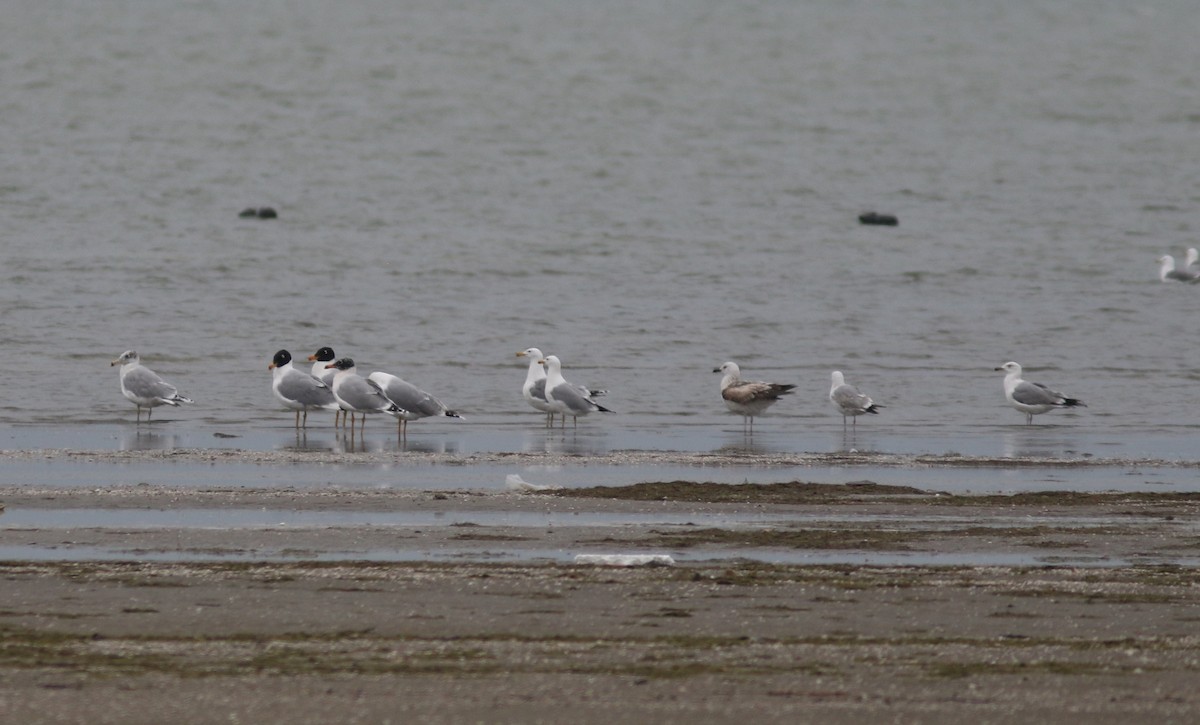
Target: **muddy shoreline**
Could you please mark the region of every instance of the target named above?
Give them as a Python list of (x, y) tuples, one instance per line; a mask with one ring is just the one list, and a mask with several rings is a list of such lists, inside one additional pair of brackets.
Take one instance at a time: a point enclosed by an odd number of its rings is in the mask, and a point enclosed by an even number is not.
[[(203, 486), (30, 487), (0, 481), (1, 523), (22, 513), (45, 517), (82, 510), (140, 517), (200, 511), (219, 517), (252, 510), (305, 512), (335, 521), (309, 525), (0, 527), (0, 545), (127, 552), (133, 560), (0, 561), (6, 592), (0, 615), (0, 710), (22, 722), (346, 722), (637, 722), (866, 722), (1188, 722), (1200, 714), (1197, 622), (1200, 496), (1188, 493), (1033, 493), (1009, 496), (958, 496), (927, 489), (871, 484), (706, 484), (700, 465), (695, 480), (540, 492), (255, 487), (234, 479)], [(1041, 557), (1037, 566), (783, 565), (747, 559), (746, 551), (881, 555)], [(574, 554), (616, 552), (674, 555), (675, 565), (627, 568), (574, 564)], [(367, 551), (441, 551), (443, 561), (367, 561)], [(365, 512), (395, 517), (388, 525), (336, 524), (338, 516)], [(534, 561), (504, 561), (499, 553), (525, 551)], [(535, 560), (550, 551), (562, 553), (559, 561)], [(175, 458), (150, 451), (132, 459)], [(162, 553), (180, 561), (144, 561)]]

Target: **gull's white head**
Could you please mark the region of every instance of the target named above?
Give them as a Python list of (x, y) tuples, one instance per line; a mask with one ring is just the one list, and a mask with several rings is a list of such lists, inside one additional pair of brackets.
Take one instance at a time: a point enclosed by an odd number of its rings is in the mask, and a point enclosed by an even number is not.
[(715, 373), (723, 373), (727, 375), (731, 375), (736, 376), (740, 375), (740, 367), (734, 362), (728, 361), (712, 371)]
[(1010, 375), (1020, 375), (1022, 372), (1022, 366), (1015, 362), (1010, 361), (1003, 364), (1002, 366), (995, 368), (995, 371), (1003, 371)]
[(554, 355), (549, 355), (538, 361), (549, 371), (559, 371), (561, 368), (561, 363), (558, 357)]
[(843, 373), (835, 370), (831, 374), (831, 378), (832, 386), (836, 388), (837, 387), (844, 384), (845, 381)]
[(129, 350), (124, 352), (116, 359), (110, 362), (110, 367), (120, 364), (121, 365), (140, 362), (139, 354), (133, 350)]
[(544, 357), (544, 356), (541, 350), (535, 347), (532, 347), (516, 353), (516, 357), (528, 357), (532, 358), (534, 362), (540, 362)]
[(1187, 249), (1185, 260), (1185, 267), (1190, 267), (1198, 261), (1200, 261), (1200, 253), (1195, 246)]

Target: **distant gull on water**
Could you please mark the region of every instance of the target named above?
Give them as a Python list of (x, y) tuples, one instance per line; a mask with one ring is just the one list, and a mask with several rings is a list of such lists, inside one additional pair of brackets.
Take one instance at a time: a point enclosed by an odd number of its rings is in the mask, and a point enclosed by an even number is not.
[(1176, 281), (1188, 282), (1192, 283), (1200, 281), (1200, 270), (1192, 269), (1190, 263), (1183, 269), (1177, 269), (1175, 260), (1172, 255), (1163, 255), (1158, 260), (1160, 264), (1160, 269), (1159, 274), (1161, 282)]
[(761, 414), (781, 397), (794, 389), (795, 385), (742, 380), (739, 366), (730, 360), (712, 371), (724, 374), (720, 384), (721, 395), (730, 411), (743, 416), (744, 430), (748, 424), (751, 433), (753, 430), (753, 418)]
[(1027, 425), (1031, 424), (1033, 415), (1043, 413), (1056, 408), (1087, 407), (1081, 400), (1070, 398), (1039, 383), (1029, 382), (1022, 379), (1022, 367), (1018, 363), (1009, 361), (994, 370), (1006, 372), (1004, 383), (1005, 397), (1014, 408), (1026, 415)]

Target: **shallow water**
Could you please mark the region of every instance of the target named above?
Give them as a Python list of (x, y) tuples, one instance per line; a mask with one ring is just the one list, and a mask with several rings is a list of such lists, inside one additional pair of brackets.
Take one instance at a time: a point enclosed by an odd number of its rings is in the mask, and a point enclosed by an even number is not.
[[(0, 401), (3, 448), (345, 447), (321, 420), (301, 442), (269, 392), (268, 361), (283, 346), (301, 358), (322, 345), (420, 384), (466, 414), (466, 421), (420, 421), (408, 444), (419, 450), (755, 449), (1194, 458), (1199, 425), (1196, 314), (1200, 287), (1159, 284), (1154, 258), (1196, 244), (1197, 13), (1193, 3), (1130, 4), (1035, 0), (953, 8), (932, 0), (897, 3), (540, 3), (533, 0), (274, 5), (254, 9), (223, 1), (179, 4), (22, 3), (6, 11), (0, 163), (8, 170), (0, 190), (5, 225), (0, 312), (11, 381)], [(607, 389), (615, 415), (582, 420), (579, 434), (547, 436), (518, 393), (525, 370), (513, 353), (533, 344), (562, 357), (567, 377)], [(712, 368), (731, 358), (750, 376), (798, 384), (748, 442), (720, 402)], [(198, 403), (164, 411), (138, 436), (109, 361), (128, 347)], [(1090, 407), (1045, 415), (1032, 430), (1003, 402), (997, 365), (1011, 358)], [(825, 396), (834, 367), (886, 406), (848, 442)], [(353, 445), (388, 450), (399, 445), (382, 419)], [(860, 226), (856, 216), (867, 208), (899, 215), (898, 228)], [(244, 206), (276, 206), (275, 221), (238, 219)]]
[[(285, 509), (218, 509), (186, 508), (159, 510), (135, 509), (21, 509), (0, 516), (0, 532), (63, 532), (49, 543), (0, 544), (0, 559), (29, 561), (122, 560), (151, 561), (338, 561), (476, 561), (573, 563), (580, 553), (595, 554), (595, 545), (551, 548), (504, 542), (523, 538), (525, 529), (543, 531), (557, 527), (593, 528), (595, 543), (605, 540), (605, 530), (681, 526), (732, 529), (825, 526), (842, 521), (855, 527), (868, 523), (887, 528), (912, 526), (912, 519), (873, 515), (789, 515), (752, 512), (710, 514), (622, 513), (449, 512), (296, 511)], [(1162, 563), (1191, 567), (1200, 565), (1196, 557), (1146, 554), (1130, 557), (1056, 549), (1019, 551), (893, 551), (809, 550), (731, 546), (692, 550), (670, 550), (668, 555), (678, 563), (736, 559), (781, 564), (810, 565), (848, 564), (867, 566), (1121, 566)], [(1093, 527), (1131, 526), (1127, 517), (1043, 517), (1035, 516), (1000, 517), (982, 523), (975, 517), (938, 516), (921, 522), (924, 530), (943, 531), (990, 526), (997, 528), (1049, 526), (1077, 530)], [(178, 533), (198, 529), (270, 533), (272, 544), (261, 542), (251, 550), (233, 543), (223, 547), (158, 546), (135, 535), (161, 530)], [(279, 546), (277, 537), (336, 529), (342, 534), (359, 530), (394, 530), (397, 546), (358, 545), (344, 550), (332, 545), (316, 550), (303, 546)], [(504, 535), (493, 542), (411, 546), (412, 534), (443, 527), (503, 527)], [(73, 540), (80, 535), (110, 537), (111, 544), (97, 545)], [(1186, 524), (1177, 536), (1196, 529)]]

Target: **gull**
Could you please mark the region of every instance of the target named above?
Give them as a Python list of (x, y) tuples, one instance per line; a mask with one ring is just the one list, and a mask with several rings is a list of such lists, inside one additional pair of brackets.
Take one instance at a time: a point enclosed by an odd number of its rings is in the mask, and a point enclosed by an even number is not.
[(536, 409), (547, 414), (546, 421), (546, 427), (551, 427), (554, 414), (550, 403), (546, 397), (545, 390), (547, 374), (541, 362), (544, 356), (541, 350), (535, 347), (531, 347), (516, 353), (516, 357), (530, 357), (530, 362), (522, 391), (523, 396), (527, 403)]
[(1190, 269), (1190, 265), (1181, 270), (1176, 268), (1176, 264), (1173, 256), (1169, 255), (1163, 255), (1158, 260), (1161, 266), (1159, 274), (1161, 282), (1166, 282), (1170, 280), (1188, 282), (1197, 282), (1200, 278), (1200, 271)]
[(147, 422), (149, 423), (153, 407), (165, 404), (177, 407), (182, 403), (194, 403), (191, 399), (178, 394), (177, 388), (167, 383), (155, 372), (141, 365), (139, 354), (133, 350), (127, 350), (110, 363), (110, 367), (120, 364), (119, 377), (122, 394), (137, 406), (137, 422), (140, 423), (140, 408), (148, 407)]
[(774, 383), (743, 381), (740, 375), (740, 368), (736, 363), (729, 361), (712, 371), (724, 374), (720, 385), (721, 395), (730, 411), (743, 416), (744, 429), (749, 421), (749, 431), (753, 431), (753, 418), (761, 414), (781, 397), (794, 389), (795, 385)]
[(834, 370), (831, 375), (832, 382), (829, 397), (832, 404), (839, 409), (843, 416), (844, 430), (846, 425), (846, 417), (850, 416), (856, 428), (857, 416), (865, 413), (878, 414), (878, 409), (885, 406), (876, 405), (870, 397), (860, 392), (853, 386), (845, 382), (843, 372)]
[(1039, 383), (1028, 382), (1022, 379), (1022, 367), (1018, 363), (1009, 361), (994, 370), (1007, 372), (1004, 382), (1005, 397), (1014, 408), (1026, 415), (1027, 425), (1031, 424), (1033, 414), (1040, 414), (1055, 408), (1080, 407), (1087, 407), (1081, 400), (1070, 398)]
[(385, 397), (402, 411), (395, 415), (398, 419), (398, 434), (406, 436), (408, 421), (433, 416), (444, 416), (462, 419), (458, 413), (450, 409), (438, 399), (395, 375), (377, 371), (370, 374), (366, 380), (383, 393)]
[[(541, 362), (545, 357), (539, 348), (532, 347), (516, 353), (516, 357), (529, 357), (530, 361), (525, 382), (522, 389), (523, 396), (530, 405), (536, 409), (547, 413), (546, 425), (551, 427), (554, 414), (551, 409), (551, 404), (546, 400), (545, 389), (547, 373)], [(600, 397), (606, 394), (607, 390), (594, 390), (582, 385), (574, 385), (575, 390), (583, 396), (589, 398)]]
[[(333, 379), (337, 373), (337, 369), (327, 368), (328, 364), (337, 359), (332, 347), (324, 346), (312, 355), (308, 356), (308, 360), (313, 362), (311, 375), (322, 382), (332, 390)], [(338, 425), (338, 421), (343, 412), (340, 407), (335, 410), (335, 429)]]
[(552, 413), (556, 413), (562, 417), (562, 427), (565, 427), (565, 416), (571, 414), (574, 422), (577, 426), (577, 418), (595, 411), (612, 413), (613, 411), (602, 406), (593, 400), (589, 390), (565, 380), (561, 373), (561, 362), (557, 356), (549, 355), (539, 361), (546, 367), (547, 376), (545, 385), (546, 397)]
[(340, 410), (332, 392), (327, 384), (308, 373), (294, 368), (293, 359), (289, 351), (279, 350), (267, 368), (273, 371), (272, 391), (285, 407), (296, 412), (295, 427), (301, 428), (301, 412), (303, 412), (304, 427), (306, 427), (307, 412), (311, 409), (332, 410)]
[(328, 364), (325, 368), (337, 370), (331, 388), (335, 398), (343, 411), (362, 414), (360, 430), (365, 429), (365, 420), (368, 413), (385, 413), (399, 418), (405, 411), (387, 398), (376, 385), (357, 374), (354, 361), (349, 358), (343, 358)]

